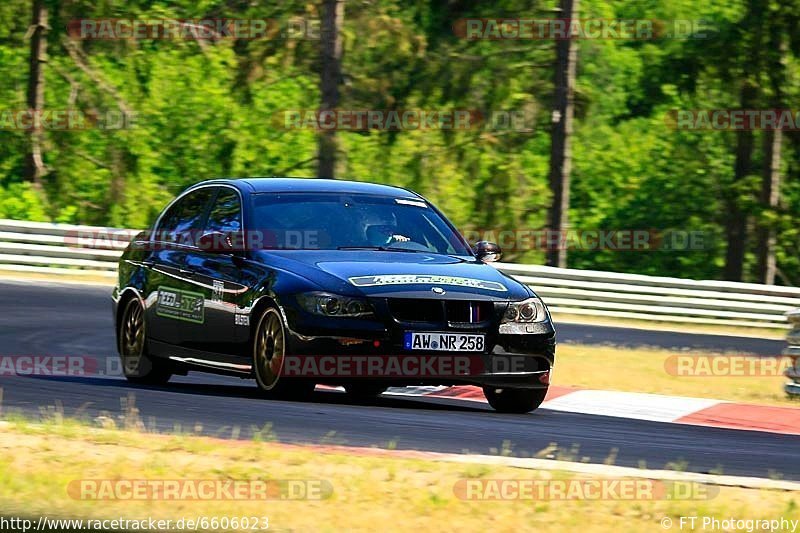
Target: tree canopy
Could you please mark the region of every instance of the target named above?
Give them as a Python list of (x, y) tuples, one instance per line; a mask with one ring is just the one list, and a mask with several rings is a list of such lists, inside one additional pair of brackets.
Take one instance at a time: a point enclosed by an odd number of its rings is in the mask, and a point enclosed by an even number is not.
[[(303, 2), (256, 3), (224, 0), (103, 0), (44, 0), (48, 13), (47, 60), (44, 64), (44, 110), (77, 110), (90, 121), (84, 129), (44, 131), (42, 149), (46, 171), (38, 186), (25, 178), (29, 136), (4, 120), (0, 127), (0, 217), (144, 228), (176, 193), (199, 180), (224, 176), (315, 176), (319, 134), (311, 128), (288, 128), (282, 120), (288, 110), (318, 110), (320, 97), (319, 6)], [(702, 28), (681, 39), (657, 35), (650, 39), (579, 39), (569, 223), (574, 230), (645, 230), (660, 234), (691, 232), (703, 235), (703, 244), (688, 250), (619, 251), (611, 249), (569, 250), (569, 267), (711, 279), (724, 277), (732, 216), (744, 226), (742, 280), (757, 280), (757, 227), (774, 231), (779, 284), (800, 284), (800, 229), (794, 224), (800, 209), (800, 133), (784, 130), (778, 170), (782, 182), (776, 206), (763, 203), (764, 164), (769, 158), (770, 131), (754, 130), (747, 164), (737, 172), (737, 159), (743, 152), (741, 132), (679, 128), (669, 119), (676, 110), (741, 109), (745, 90), (755, 108), (792, 108), (800, 99), (798, 1), (581, 0), (580, 18), (700, 21)], [(428, 197), (463, 231), (520, 231), (546, 228), (551, 195), (548, 183), (554, 47), (553, 39), (465, 39), (456, 29), (458, 20), (480, 18), (557, 18), (554, 2), (503, 0), (496, 2), (409, 0), (347, 1), (342, 29), (341, 110), (468, 110), (493, 119), (475, 128), (339, 131), (336, 151), (338, 177), (406, 186)], [(265, 38), (79, 39), (69, 29), (80, 19), (271, 19), (279, 30)], [(26, 109), (31, 33), (31, 0), (5, 0), (0, 7), (0, 114)], [(542, 263), (546, 253), (520, 243), (507, 249), (504, 260)], [(127, 128), (95, 127), (107, 116), (126, 116)], [(500, 120), (512, 113), (518, 119), (511, 128)]]

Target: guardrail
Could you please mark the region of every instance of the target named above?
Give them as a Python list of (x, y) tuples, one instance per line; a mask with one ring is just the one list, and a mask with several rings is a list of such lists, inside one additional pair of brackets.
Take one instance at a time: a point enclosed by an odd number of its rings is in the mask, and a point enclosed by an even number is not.
[(0, 219), (0, 271), (27, 272), (115, 278), (116, 274), (117, 261), (127, 243), (137, 232), (132, 230), (64, 224), (57, 224)]
[[(496, 267), (534, 288), (554, 313), (600, 317), (620, 318), (653, 321), (767, 328), (789, 328), (786, 313), (800, 306), (800, 288), (707, 280), (705, 281), (586, 270), (564, 269), (535, 265), (495, 263)], [(0, 271), (32, 272), (58, 274), (103, 276), (111, 279), (115, 277), (118, 258), (127, 243), (138, 231), (133, 230), (62, 224), (54, 224), (0, 219)]]
[(545, 300), (552, 312), (569, 314), (657, 321), (752, 327), (788, 328), (785, 314), (800, 305), (800, 288), (709, 280), (698, 280), (585, 270), (565, 269), (536, 265), (498, 264), (498, 268), (532, 287)]

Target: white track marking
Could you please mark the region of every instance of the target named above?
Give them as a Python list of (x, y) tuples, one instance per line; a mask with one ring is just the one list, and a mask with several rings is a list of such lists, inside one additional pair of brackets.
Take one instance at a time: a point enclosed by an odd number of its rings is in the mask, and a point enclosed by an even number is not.
[(688, 415), (723, 402), (719, 400), (650, 394), (593, 390), (579, 390), (545, 402), (540, 406), (545, 409), (585, 414), (618, 417), (661, 422), (672, 422)]

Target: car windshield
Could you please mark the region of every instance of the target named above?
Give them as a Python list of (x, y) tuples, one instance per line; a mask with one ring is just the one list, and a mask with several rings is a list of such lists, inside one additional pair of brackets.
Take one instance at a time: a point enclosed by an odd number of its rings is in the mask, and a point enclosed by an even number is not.
[(262, 241), (260, 247), (266, 249), (316, 249), (320, 250), (363, 249), (437, 253), (459, 255), (470, 255), (462, 239), (442, 217), (424, 201), (416, 198), (404, 198), (357, 194), (323, 193), (266, 193), (252, 196), (255, 228)]

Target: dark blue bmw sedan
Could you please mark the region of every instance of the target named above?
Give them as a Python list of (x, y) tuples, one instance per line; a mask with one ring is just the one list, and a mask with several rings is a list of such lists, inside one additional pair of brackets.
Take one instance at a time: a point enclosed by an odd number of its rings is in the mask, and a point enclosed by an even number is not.
[(271, 395), (302, 399), (318, 384), (344, 387), (349, 394), (363, 398), (377, 396), (391, 386), (471, 384), (481, 386), (491, 406), (502, 412), (528, 412), (538, 407), (546, 395), (555, 354), (555, 331), (547, 308), (530, 288), (487, 264), (500, 258), (499, 246), (483, 241), (471, 247), (439, 210), (418, 194), (392, 186), (326, 179), (253, 178), (205, 181), (188, 188), (166, 207), (150, 229), (139, 234), (126, 249), (119, 262), (119, 280), (113, 296), (118, 347), (126, 378), (137, 383), (164, 384), (174, 375), (200, 370), (255, 379), (260, 389)]

